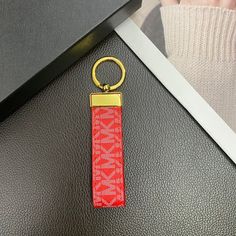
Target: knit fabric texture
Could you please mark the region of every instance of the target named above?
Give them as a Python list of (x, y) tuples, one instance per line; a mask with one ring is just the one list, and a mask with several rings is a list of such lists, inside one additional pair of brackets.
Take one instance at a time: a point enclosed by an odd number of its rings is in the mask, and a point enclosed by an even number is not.
[(174, 5), (161, 8), (161, 13), (164, 30), (167, 54), (170, 61), (183, 75), (195, 89), (212, 107), (226, 122), (236, 133), (236, 11), (217, 7), (195, 6)]

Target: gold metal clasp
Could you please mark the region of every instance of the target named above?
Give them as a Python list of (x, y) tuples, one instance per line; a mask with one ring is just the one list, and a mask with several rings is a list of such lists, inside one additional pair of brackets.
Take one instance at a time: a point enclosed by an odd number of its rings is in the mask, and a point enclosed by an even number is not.
[[(121, 86), (125, 79), (126, 71), (123, 64), (122, 63), (119, 59), (112, 57), (104, 57), (100, 59), (94, 64), (94, 65), (92, 69), (92, 78), (95, 85), (103, 91), (102, 93), (91, 93), (90, 96), (90, 107), (121, 107), (122, 105), (122, 94), (119, 92), (109, 92), (116, 89)], [(121, 71), (121, 77), (119, 82), (113, 85), (105, 84), (101, 84), (96, 75), (96, 70), (98, 66), (102, 63), (107, 61), (112, 61), (116, 63), (119, 67)]]
[[(125, 67), (124, 66), (122, 62), (118, 59), (114, 57), (102, 57), (104, 58), (100, 58), (94, 65), (92, 69), (92, 77), (94, 84), (104, 92), (107, 92), (115, 90), (119, 87), (121, 86), (125, 79), (126, 73)], [(97, 77), (96, 72), (98, 66), (102, 63), (107, 62), (107, 61), (111, 61), (117, 64), (119, 67), (121, 71), (121, 77), (119, 82), (113, 85), (105, 84), (101, 84)]]
[(90, 107), (121, 107), (122, 105), (122, 94), (119, 92), (112, 92), (108, 93), (91, 93), (90, 96)]

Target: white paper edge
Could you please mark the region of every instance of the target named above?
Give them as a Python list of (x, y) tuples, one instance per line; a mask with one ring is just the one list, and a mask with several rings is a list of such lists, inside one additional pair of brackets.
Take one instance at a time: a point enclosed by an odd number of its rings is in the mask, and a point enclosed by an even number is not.
[(168, 90), (187, 110), (193, 117), (214, 140), (231, 159), (236, 164), (236, 134), (214, 110), (210, 106), (193, 88), (187, 81), (175, 68), (150, 40), (131, 19), (128, 19), (115, 29), (115, 30), (122, 39), (156, 77)]

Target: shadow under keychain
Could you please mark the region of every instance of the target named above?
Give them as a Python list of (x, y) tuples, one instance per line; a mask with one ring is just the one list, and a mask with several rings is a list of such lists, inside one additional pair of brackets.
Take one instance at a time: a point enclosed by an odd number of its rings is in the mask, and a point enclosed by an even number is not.
[[(120, 207), (125, 206), (125, 194), (124, 171), (124, 164), (122, 132), (122, 94), (119, 92), (112, 92), (122, 85), (125, 79), (126, 72), (124, 66), (121, 61), (113, 57), (103, 57), (95, 63), (92, 69), (92, 78), (95, 85), (103, 91), (99, 93), (90, 93), (90, 105), (92, 113), (92, 180), (93, 204), (95, 208)], [(121, 77), (119, 82), (115, 85), (101, 84), (97, 78), (96, 71), (97, 67), (102, 63), (106, 62), (111, 61), (118, 65), (121, 71)]]

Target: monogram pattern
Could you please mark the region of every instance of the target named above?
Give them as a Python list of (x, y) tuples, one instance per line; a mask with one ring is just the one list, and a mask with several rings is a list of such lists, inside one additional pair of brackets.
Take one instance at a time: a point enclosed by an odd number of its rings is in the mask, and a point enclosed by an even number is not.
[(94, 207), (98, 208), (109, 207), (117, 207), (125, 205), (124, 180), (124, 166), (123, 153), (122, 130), (122, 107), (93, 107), (92, 110), (92, 179), (93, 197), (93, 201)]

